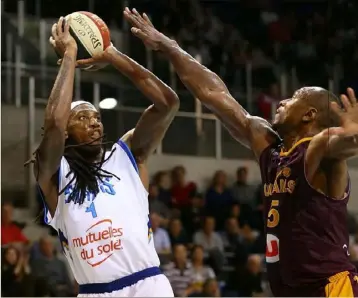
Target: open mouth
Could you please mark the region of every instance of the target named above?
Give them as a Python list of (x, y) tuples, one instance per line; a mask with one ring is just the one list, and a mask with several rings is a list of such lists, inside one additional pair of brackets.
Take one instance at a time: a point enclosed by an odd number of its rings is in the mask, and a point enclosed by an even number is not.
[(96, 139), (100, 138), (101, 136), (101, 135), (100, 131), (95, 131), (91, 134), (91, 138)]

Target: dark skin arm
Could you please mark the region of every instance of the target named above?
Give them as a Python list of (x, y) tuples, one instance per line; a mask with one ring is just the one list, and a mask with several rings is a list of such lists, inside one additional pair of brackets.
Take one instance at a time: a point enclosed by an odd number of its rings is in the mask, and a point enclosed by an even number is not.
[(336, 113), (340, 119), (341, 127), (333, 127), (325, 130), (315, 136), (310, 143), (306, 155), (306, 161), (307, 169), (306, 174), (308, 179), (315, 188), (330, 196), (339, 200), (345, 198), (344, 194), (347, 186), (348, 172), (348, 168), (346, 160), (358, 155), (358, 109), (357, 100), (353, 89), (349, 88), (347, 90), (348, 97), (342, 94), (341, 100), (345, 109), (341, 110), (336, 103), (332, 103), (331, 107), (332, 113)]
[(70, 113), (70, 106), (72, 101), (77, 49), (76, 43), (69, 33), (69, 26), (65, 25), (63, 30), (62, 28), (63, 18), (60, 18), (59, 22), (52, 27), (52, 35), (50, 42), (63, 56), (63, 60), (45, 110), (44, 135), (37, 152), (37, 158), (34, 167), (34, 174), (45, 197), (47, 206), (52, 216), (54, 215), (57, 206), (58, 194), (58, 188), (56, 176), (64, 150), (67, 123)]
[(122, 139), (127, 143), (136, 159), (139, 168), (142, 181), (147, 189), (149, 185), (149, 180), (147, 170), (145, 165), (148, 158), (154, 151), (161, 142), (175, 115), (179, 108), (179, 101), (178, 97), (174, 91), (151, 72), (140, 65), (132, 59), (111, 46), (101, 55), (87, 60), (77, 61), (78, 65), (98, 63), (106, 62), (111, 64), (124, 75), (132, 81), (133, 83), (153, 104), (144, 111), (135, 128), (126, 134)]
[(142, 17), (134, 8), (131, 12), (127, 7), (124, 13), (125, 18), (132, 24), (132, 33), (143, 41), (148, 48), (162, 52), (168, 59), (173, 66), (180, 79), (190, 92), (212, 111), (218, 117), (234, 138), (244, 145), (252, 149), (258, 160), (264, 149), (276, 140), (277, 136), (267, 121), (259, 117), (252, 116), (234, 99), (221, 79), (214, 73), (202, 65), (186, 52), (179, 47), (177, 43), (155, 29), (148, 17), (144, 13)]

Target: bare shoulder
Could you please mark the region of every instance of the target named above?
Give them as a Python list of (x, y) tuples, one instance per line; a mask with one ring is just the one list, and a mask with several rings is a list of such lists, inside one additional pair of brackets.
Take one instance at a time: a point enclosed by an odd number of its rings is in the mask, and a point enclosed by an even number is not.
[(266, 148), (280, 139), (280, 138), (276, 131), (274, 131), (271, 124), (266, 120), (260, 117), (250, 115), (248, 118), (249, 134), (248, 138), (250, 143), (249, 146), (253, 151), (257, 160), (259, 160), (261, 154)]
[[(138, 160), (135, 155), (132, 153), (136, 161), (139, 173), (140, 178), (145, 188), (148, 190), (149, 186), (149, 175), (146, 163), (142, 162), (141, 163), (139, 158)], [(120, 140), (123, 141), (131, 150), (131, 143), (133, 136), (134, 131), (135, 129), (134, 128), (130, 130), (123, 135)]]
[(134, 128), (130, 130), (123, 135), (120, 139), (122, 141), (127, 144), (128, 147), (131, 148), (131, 141), (133, 137), (133, 134), (135, 129)]

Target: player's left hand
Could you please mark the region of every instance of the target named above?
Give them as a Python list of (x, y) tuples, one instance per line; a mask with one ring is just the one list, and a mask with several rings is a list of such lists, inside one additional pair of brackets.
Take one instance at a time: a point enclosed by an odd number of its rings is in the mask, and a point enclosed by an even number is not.
[(336, 102), (332, 102), (331, 105), (332, 109), (340, 119), (341, 123), (340, 127), (331, 128), (330, 133), (349, 136), (358, 134), (358, 106), (357, 101), (354, 90), (351, 88), (347, 88), (347, 95), (343, 94), (342, 93), (341, 98), (343, 109), (339, 107), (339, 106)]
[(156, 29), (146, 14), (140, 15), (134, 7), (131, 12), (127, 6), (123, 12), (125, 18), (132, 26), (131, 31), (136, 37), (140, 38), (147, 47), (155, 51), (160, 50), (160, 45), (165, 42), (169, 42), (172, 40), (160, 32)]
[[(109, 47), (108, 47), (102, 52), (101, 53), (94, 56), (92, 58), (86, 59), (77, 60), (76, 63), (76, 67), (87, 67), (92, 65), (105, 64), (109, 63), (110, 59), (110, 57), (116, 50), (112, 43), (111, 43)], [(59, 59), (57, 62), (58, 65), (61, 65), (62, 61), (62, 59)]]

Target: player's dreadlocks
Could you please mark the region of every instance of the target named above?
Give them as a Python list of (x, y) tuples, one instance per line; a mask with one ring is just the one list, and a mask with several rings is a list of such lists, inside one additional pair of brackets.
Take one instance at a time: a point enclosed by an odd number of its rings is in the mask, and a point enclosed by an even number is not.
[[(64, 188), (59, 193), (59, 195), (65, 192), (68, 186), (75, 182), (73, 189), (69, 196), (68, 200), (80, 204), (84, 202), (87, 193), (91, 193), (96, 196), (99, 192), (99, 188), (98, 181), (102, 181), (106, 178), (114, 177), (120, 180), (116, 175), (102, 169), (102, 165), (110, 158), (116, 149), (113, 149), (106, 159), (105, 156), (106, 145), (112, 142), (102, 142), (101, 146), (101, 150), (103, 153), (99, 162), (90, 162), (84, 158), (82, 153), (87, 146), (94, 146), (93, 143), (104, 138), (104, 135), (90, 142), (79, 144), (72, 144), (70, 139), (67, 139), (65, 144), (64, 155), (70, 167), (70, 171), (66, 176), (67, 179), (72, 173), (74, 175)], [(39, 173), (39, 167), (40, 167), (38, 155), (39, 155), (39, 148), (33, 153), (34, 157), (25, 163), (24, 166), (28, 165), (36, 162), (38, 169), (37, 173)], [(37, 176), (35, 180), (39, 180)]]

